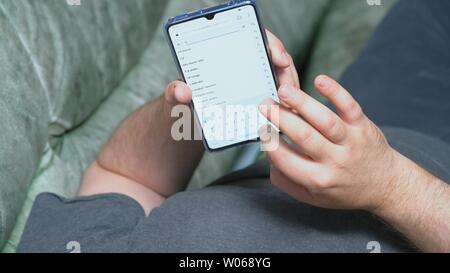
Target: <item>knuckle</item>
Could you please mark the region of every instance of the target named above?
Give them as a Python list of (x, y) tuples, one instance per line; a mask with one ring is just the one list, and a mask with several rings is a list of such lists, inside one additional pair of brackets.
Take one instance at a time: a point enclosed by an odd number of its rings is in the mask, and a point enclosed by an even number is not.
[(284, 49), (284, 45), (283, 48), (287, 57), (289, 61), (289, 63), (291, 66), (294, 65), (294, 61), (292, 56)]
[(362, 141), (366, 141), (372, 137), (374, 136), (374, 131), (375, 133), (374, 127), (369, 124), (368, 126), (364, 126), (360, 127), (359, 132), (360, 140)]
[(352, 164), (352, 154), (354, 155), (356, 152), (350, 153), (350, 151), (346, 149), (343, 150), (338, 152), (334, 155), (333, 160), (334, 167), (337, 169), (343, 169), (347, 167), (345, 166), (351, 166)]
[(328, 190), (334, 186), (332, 177), (329, 173), (325, 172), (317, 175), (316, 175), (311, 191), (316, 194), (319, 194), (324, 192)]
[(345, 132), (344, 127), (340, 123), (336, 121), (335, 124), (332, 125), (328, 131), (329, 133), (329, 135), (332, 139), (332, 141), (339, 142), (343, 140), (345, 136)]
[(302, 128), (304, 129), (297, 130), (294, 136), (294, 141), (300, 143), (305, 143), (309, 141), (312, 137), (312, 130), (306, 128)]
[(343, 110), (347, 112), (348, 113), (354, 112), (357, 107), (357, 105), (356, 101), (352, 100), (349, 100), (348, 98), (348, 100), (345, 104), (343, 108)]
[(345, 111), (346, 111), (348, 115), (351, 120), (355, 121), (361, 118), (363, 113), (362, 110), (361, 106), (354, 100), (352, 100), (346, 107)]
[(305, 106), (308, 102), (308, 100), (306, 96), (304, 96), (300, 91), (299, 93), (298, 91), (297, 96), (295, 96), (295, 99), (291, 100), (292, 106), (296, 109), (300, 110), (300, 109), (305, 107)]
[(338, 124), (337, 119), (333, 117), (330, 116), (332, 115), (328, 115), (324, 120), (323, 125), (325, 129), (326, 130), (331, 133), (335, 132), (338, 128), (337, 126)]
[(337, 142), (341, 142), (344, 138), (345, 136), (345, 132), (341, 124), (336, 124), (328, 131), (331, 133), (329, 133), (333, 141)]
[(329, 97), (333, 98), (337, 98), (341, 92), (342, 91), (340, 87), (339, 89), (338, 83), (334, 81), (332, 81), (330, 85), (327, 89), (327, 90)]

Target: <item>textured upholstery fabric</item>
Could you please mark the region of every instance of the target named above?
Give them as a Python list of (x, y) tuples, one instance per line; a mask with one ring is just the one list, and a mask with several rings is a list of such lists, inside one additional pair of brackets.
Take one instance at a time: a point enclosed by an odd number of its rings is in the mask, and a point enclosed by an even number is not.
[(397, 0), (383, 0), (381, 6), (369, 6), (366, 1), (356, 0), (340, 0), (333, 1), (327, 12), (324, 15), (323, 21), (317, 31), (317, 36), (313, 45), (312, 43), (312, 53), (308, 56), (306, 74), (304, 77), (304, 89), (314, 93), (313, 80), (319, 74), (324, 73), (339, 79), (344, 71), (353, 61), (363, 48), (367, 40), (371, 35), (373, 30), (396, 1)]
[[(67, 194), (75, 194), (79, 182), (74, 182), (80, 175), (82, 168), (89, 164), (79, 158), (80, 151), (74, 146), (68, 145), (65, 137), (86, 121), (135, 65), (152, 37), (166, 2), (162, 0), (153, 1), (139, 0), (132, 1), (110, 0), (82, 1), (82, 6), (69, 6), (65, 1), (55, 0), (22, 0), (18, 1), (2, 0), (0, 4), (0, 46), (2, 85), (0, 95), (1, 136), (0, 147), (1, 154), (0, 167), (0, 245), (3, 245), (16, 221), (17, 216), (27, 195), (27, 191), (33, 176), (39, 181), (45, 178), (46, 190), (50, 189)], [(70, 157), (76, 164), (68, 162), (65, 157)]]
[[(166, 83), (179, 78), (162, 31), (163, 21), (170, 16), (218, 3), (224, 0), (81, 0), (81, 6), (68, 6), (64, 0), (0, 0), (0, 75), (2, 82), (0, 93), (0, 246), (7, 252), (13, 252), (19, 240), (30, 209), (36, 195), (42, 192), (52, 192), (69, 198), (76, 194), (84, 171), (121, 120), (147, 101), (161, 94)], [(267, 27), (279, 36), (293, 55), (305, 60), (314, 37), (330, 7), (331, 0), (260, 0), (260, 4)], [(219, 154), (206, 155), (191, 182), (191, 188), (198, 188), (228, 172), (240, 150), (233, 149)], [(322, 70), (321, 57), (317, 56), (314, 61), (319, 63), (315, 70)], [(349, 63), (354, 57), (351, 53), (343, 57)], [(326, 37), (327, 33), (322, 29), (319, 36)], [(351, 23), (355, 25), (361, 23), (357, 19)], [(323, 45), (324, 50), (335, 47)], [(340, 17), (338, 21), (346, 21), (346, 17)], [(371, 25), (365, 31), (370, 34)]]

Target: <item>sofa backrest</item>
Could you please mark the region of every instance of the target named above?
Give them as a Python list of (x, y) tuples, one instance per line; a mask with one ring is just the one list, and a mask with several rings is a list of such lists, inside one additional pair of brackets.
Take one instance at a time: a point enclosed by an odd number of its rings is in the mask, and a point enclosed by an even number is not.
[(60, 136), (82, 124), (120, 82), (129, 70), (135, 64), (153, 36), (167, 1), (163, 0), (80, 0), (80, 6), (70, 5), (78, 1), (54, 0), (37, 1), (33, 0), (7, 1), (0, 1), (0, 118), (0, 248), (5, 241), (12, 228), (26, 196), (27, 190), (39, 163), (45, 146), (57, 142)]

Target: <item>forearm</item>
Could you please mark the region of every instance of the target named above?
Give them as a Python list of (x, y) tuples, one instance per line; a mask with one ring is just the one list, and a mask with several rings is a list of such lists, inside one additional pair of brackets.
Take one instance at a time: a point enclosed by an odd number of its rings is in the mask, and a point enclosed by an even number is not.
[(383, 206), (377, 209), (374, 213), (386, 221), (405, 236), (421, 250), (427, 252), (450, 252), (450, 186), (432, 175), (411, 161), (399, 155), (401, 175), (397, 177), (398, 181), (392, 181), (399, 185), (394, 187), (388, 198), (383, 202)]
[(161, 97), (147, 104), (134, 113), (123, 122), (99, 154), (97, 161), (102, 168), (135, 181), (166, 197), (184, 189), (192, 174), (202, 157), (204, 150), (201, 141), (175, 141), (171, 135), (171, 129), (174, 119), (171, 118), (171, 106)]

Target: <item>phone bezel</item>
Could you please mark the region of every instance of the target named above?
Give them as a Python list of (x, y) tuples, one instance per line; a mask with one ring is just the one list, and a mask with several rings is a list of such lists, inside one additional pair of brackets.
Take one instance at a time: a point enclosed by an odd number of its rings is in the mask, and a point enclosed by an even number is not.
[[(180, 24), (193, 20), (213, 15), (214, 16), (219, 13), (234, 9), (243, 7), (248, 5), (253, 7), (255, 12), (261, 35), (263, 39), (265, 49), (267, 58), (268, 58), (271, 71), (277, 91), (279, 87), (279, 83), (275, 71), (270, 52), (268, 40), (264, 25), (263, 24), (261, 19), (260, 12), (255, 0), (247, 0), (243, 1), (233, 1), (204, 9), (181, 15), (168, 19), (164, 25), (165, 32), (173, 58), (176, 64), (179, 75), (184, 82), (186, 82), (186, 80), (176, 53), (170, 34), (169, 29), (174, 26)], [(260, 137), (248, 140), (214, 149), (210, 147), (207, 140), (204, 136), (204, 131), (195, 109), (194, 103), (191, 101), (189, 105), (195, 117), (195, 123), (201, 133), (204, 146), (208, 152), (220, 152), (235, 147), (256, 143), (260, 141)]]

